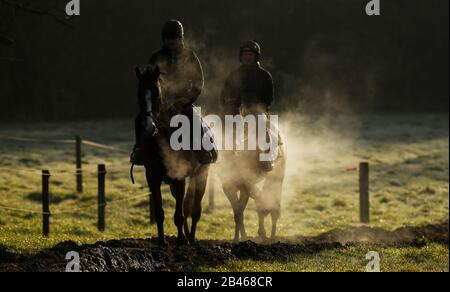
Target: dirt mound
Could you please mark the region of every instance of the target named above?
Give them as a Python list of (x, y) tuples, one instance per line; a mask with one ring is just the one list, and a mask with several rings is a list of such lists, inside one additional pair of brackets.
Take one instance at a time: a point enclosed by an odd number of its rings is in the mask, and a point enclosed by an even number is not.
[(340, 229), (333, 230), (312, 238), (299, 237), (285, 240), (295, 243), (307, 243), (311, 242), (315, 243), (334, 242), (338, 242), (342, 244), (356, 243), (398, 247), (405, 246), (411, 246), (422, 245), (429, 241), (445, 244), (449, 244), (449, 221), (438, 224), (435, 224), (418, 227), (404, 227), (391, 231), (380, 228), (360, 227), (356, 228)]
[(259, 244), (249, 241), (236, 244), (220, 241), (200, 241), (196, 246), (176, 246), (176, 238), (172, 237), (168, 238), (168, 248), (160, 248), (154, 240), (139, 240), (133, 239), (115, 240), (80, 246), (73, 242), (63, 242), (51, 249), (43, 251), (35, 255), (25, 255), (15, 254), (0, 246), (0, 271), (64, 271), (67, 262), (65, 258), (67, 251), (78, 251), (81, 259), (81, 270), (94, 272), (119, 271), (123, 272), (184, 271), (195, 271), (198, 266), (216, 266), (233, 259), (248, 259), (269, 261), (276, 260), (287, 260), (293, 255), (298, 254), (315, 253), (323, 250), (339, 248), (344, 244), (365, 244), (397, 246), (415, 246), (424, 244), (429, 241), (448, 244), (448, 238), (449, 222), (439, 224), (417, 227), (406, 227), (391, 231), (375, 228), (354, 228), (343, 230), (334, 230), (315, 237), (286, 238), (284, 242), (269, 244)]

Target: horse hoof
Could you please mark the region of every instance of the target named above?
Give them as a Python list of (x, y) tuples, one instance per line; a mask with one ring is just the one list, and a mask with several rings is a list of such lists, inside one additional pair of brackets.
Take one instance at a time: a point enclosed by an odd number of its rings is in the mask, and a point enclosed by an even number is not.
[(177, 245), (180, 246), (184, 246), (189, 245), (189, 244), (188, 240), (184, 237), (183, 238), (179, 238), (177, 242)]
[(260, 235), (259, 238), (262, 243), (267, 243), (269, 240), (267, 236), (264, 236)]
[(197, 246), (198, 244), (198, 243), (194, 238), (190, 238), (189, 240), (189, 244), (192, 246)]

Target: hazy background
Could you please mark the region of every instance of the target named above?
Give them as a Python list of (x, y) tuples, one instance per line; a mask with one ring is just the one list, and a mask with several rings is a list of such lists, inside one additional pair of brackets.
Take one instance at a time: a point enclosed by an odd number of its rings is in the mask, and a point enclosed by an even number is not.
[[(238, 66), (237, 54), (240, 43), (248, 38), (260, 40), (263, 51), (263, 65), (273, 73), (276, 89), (275, 110), (294, 109), (310, 113), (370, 112), (389, 113), (448, 112), (449, 46), (449, 0), (381, 0), (383, 16), (367, 17), (364, 9), (368, 0), (295, 0), (271, 1), (267, 0), (219, 1), (194, 0), (138, 1), (112, 0), (81, 0), (81, 15), (69, 21), (73, 28), (59, 24), (52, 17), (38, 16), (14, 9), (0, 0), (0, 35), (15, 39), (13, 46), (0, 45), (0, 120), (58, 120), (130, 118), (137, 112), (136, 83), (133, 69), (135, 65), (145, 64), (153, 52), (161, 47), (160, 29), (166, 19), (178, 18), (185, 24), (187, 43), (197, 50), (205, 71), (206, 87), (199, 103), (214, 112), (222, 84), (229, 71)], [(54, 4), (55, 0), (15, 1), (23, 3), (33, 3), (32, 7), (43, 9)], [(68, 0), (60, 0), (58, 4), (62, 11)]]

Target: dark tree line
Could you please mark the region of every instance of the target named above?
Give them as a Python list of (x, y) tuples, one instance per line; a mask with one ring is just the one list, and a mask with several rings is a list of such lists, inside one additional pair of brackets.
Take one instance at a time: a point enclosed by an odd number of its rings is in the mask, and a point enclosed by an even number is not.
[[(186, 26), (188, 43), (196, 49), (203, 62), (207, 84), (200, 103), (215, 111), (217, 96), (226, 73), (237, 65), (237, 50), (241, 41), (250, 38), (259, 40), (263, 48), (263, 64), (272, 71), (276, 84), (276, 109), (299, 108), (304, 111), (317, 112), (331, 111), (422, 112), (448, 112), (448, 26), (448, 0), (382, 0), (382, 16), (369, 17), (364, 14), (365, 0), (273, 0), (215, 1), (199, 0), (137, 1), (111, 0), (81, 1), (81, 15), (70, 20), (71, 29), (61, 23), (67, 23), (63, 11), (66, 0), (0, 0), (0, 120), (40, 119), (45, 120), (113, 118), (131, 117), (136, 110), (136, 81), (132, 71), (135, 65), (145, 63), (153, 51), (160, 47), (160, 26), (168, 18), (179, 18)], [(10, 4), (19, 3), (22, 8)]]

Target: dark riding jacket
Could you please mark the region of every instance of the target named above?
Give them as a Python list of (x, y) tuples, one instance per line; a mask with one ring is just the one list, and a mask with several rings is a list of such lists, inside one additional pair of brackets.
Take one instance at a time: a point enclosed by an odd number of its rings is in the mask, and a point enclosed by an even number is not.
[(240, 105), (249, 106), (261, 105), (268, 111), (273, 102), (274, 91), (273, 86), (273, 80), (271, 74), (258, 63), (249, 68), (242, 66), (232, 72), (231, 73), (226, 80), (224, 87), (222, 91), (220, 101), (223, 113), (235, 115), (239, 114)]
[[(202, 67), (198, 58), (194, 51), (183, 47), (180, 50), (174, 53), (164, 48), (158, 51), (152, 55), (149, 61), (149, 65), (153, 67), (157, 65), (160, 69), (161, 73), (160, 77), (162, 90), (164, 96), (162, 101), (163, 105), (169, 107), (173, 105), (179, 108), (183, 108), (194, 103), (197, 100), (203, 89), (204, 83), (204, 79)], [(139, 100), (141, 112), (145, 104), (145, 100)]]

